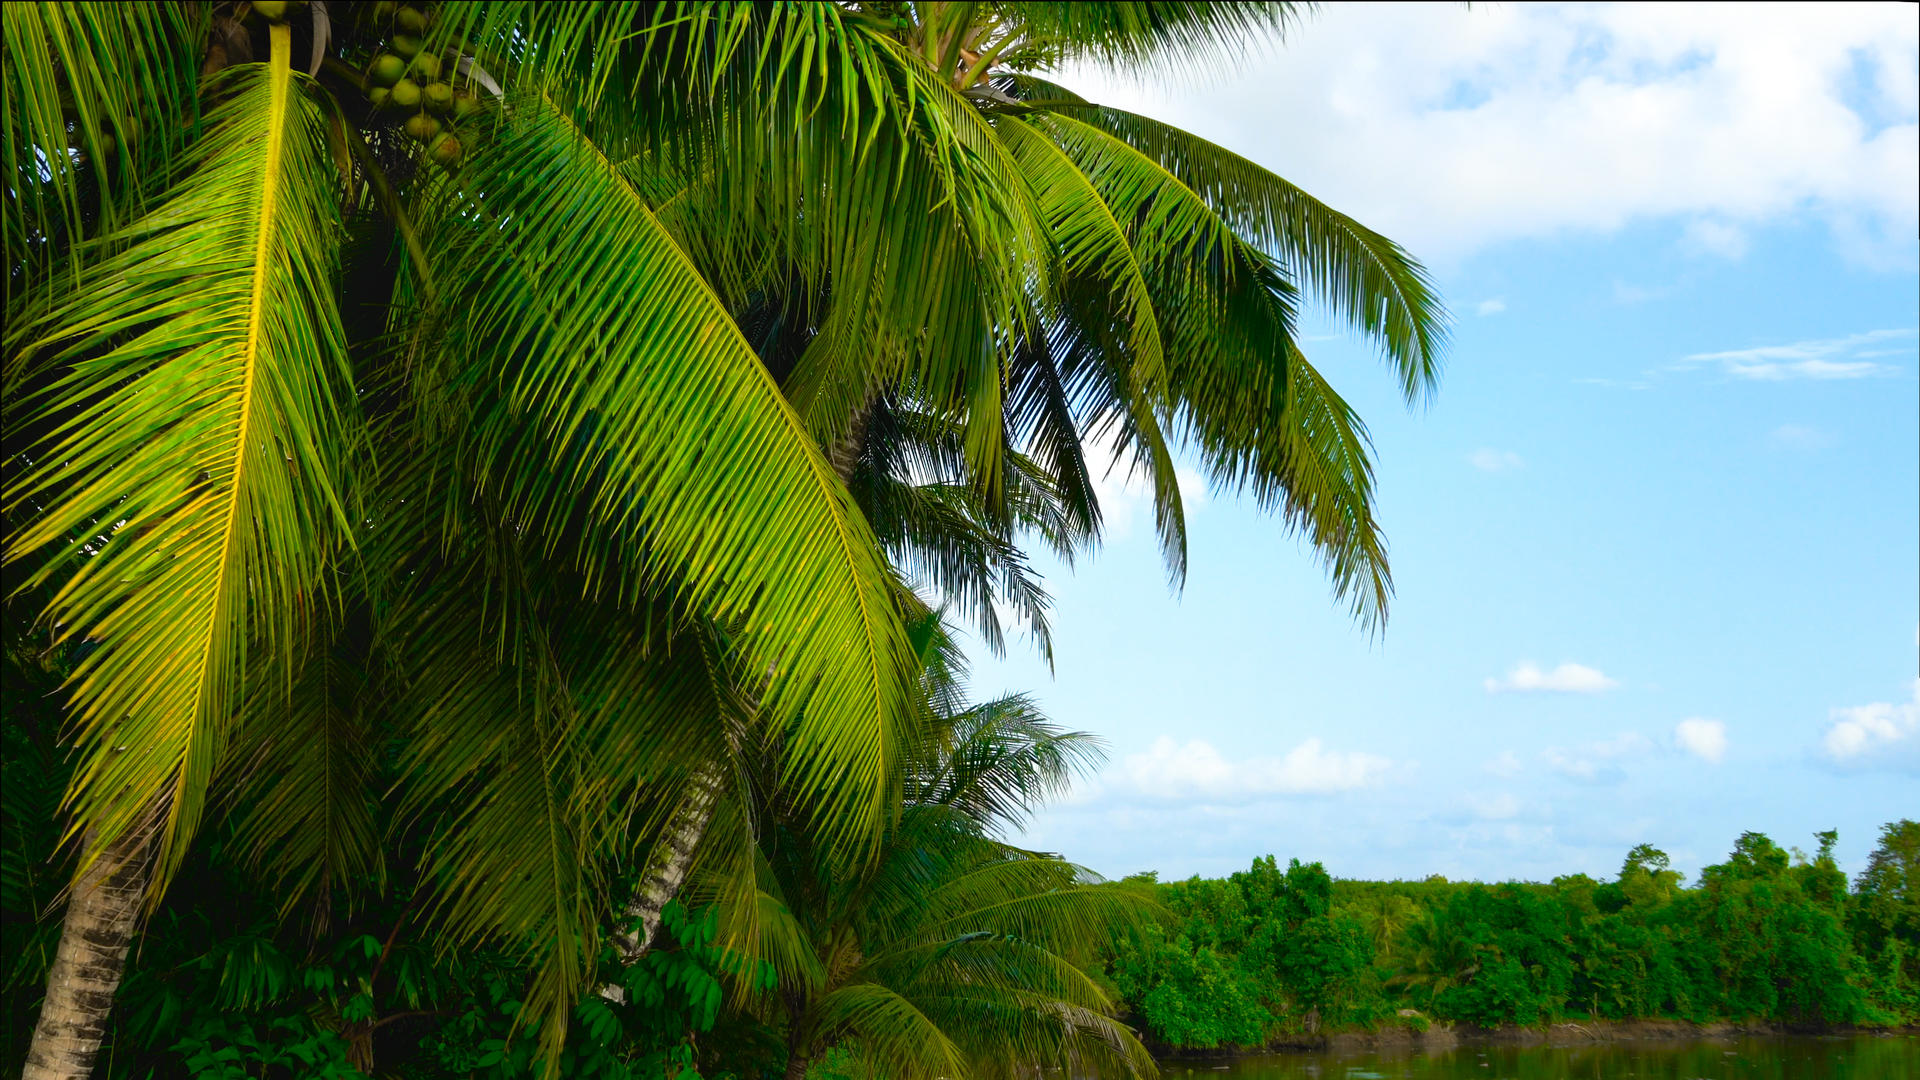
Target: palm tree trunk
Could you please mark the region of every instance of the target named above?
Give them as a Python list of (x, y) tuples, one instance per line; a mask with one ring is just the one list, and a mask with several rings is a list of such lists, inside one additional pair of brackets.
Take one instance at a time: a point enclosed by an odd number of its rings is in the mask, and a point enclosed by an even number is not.
[(804, 1080), (810, 1061), (810, 1056), (797, 1050), (790, 1050), (789, 1056), (784, 1075), (784, 1080)]
[[(48, 976), (46, 993), (24, 1067), (23, 1080), (87, 1080), (106, 1029), (146, 889), (151, 831), (143, 821), (93, 858), (72, 885), (59, 946)], [(90, 835), (83, 856), (94, 856)]]
[(827, 449), (827, 459), (843, 484), (849, 483), (853, 471), (864, 452), (866, 441), (866, 434), (872, 412), (873, 398), (868, 395), (855, 409), (844, 434)]
[(721, 779), (723, 764), (717, 761), (708, 763), (692, 776), (685, 798), (670, 817), (653, 852), (647, 871), (626, 909), (626, 915), (639, 921), (633, 933), (618, 936), (623, 964), (631, 965), (644, 955), (658, 929), (664, 907), (676, 896), (685, 879), (700, 841), (711, 819)]

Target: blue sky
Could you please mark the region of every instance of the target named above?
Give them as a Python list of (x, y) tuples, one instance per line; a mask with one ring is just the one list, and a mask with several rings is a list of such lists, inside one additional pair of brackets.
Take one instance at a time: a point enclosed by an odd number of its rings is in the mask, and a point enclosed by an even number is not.
[(1336, 876), (1546, 879), (1561, 873), (1613, 874), (1630, 845), (1652, 841), (1689, 873), (1722, 858), (1745, 828), (1810, 849), (1814, 830), (1839, 828), (1843, 866), (1858, 870), (1881, 822), (1920, 814), (1920, 434), (1916, 16), (1912, 7), (1332, 7), (1288, 41), (1233, 70), (1123, 83), (1067, 73), (1087, 95), (1178, 123), (1251, 157), (1408, 246), (1433, 268), (1457, 320), (1449, 367), (1432, 407), (1409, 413), (1367, 346), (1314, 317), (1304, 329), (1309, 356), (1370, 422), (1398, 590), (1385, 637), (1372, 640), (1337, 609), (1312, 558), (1269, 517), (1198, 484), (1189, 505), (1191, 572), (1183, 595), (1168, 594), (1145, 501), (1114, 477), (1107, 486), (1113, 531), (1098, 555), (1070, 571), (1042, 562), (1056, 598), (1056, 673), (1016, 645), (1006, 661), (976, 660), (976, 694), (1028, 689), (1057, 720), (1108, 739), (1109, 765), (1035, 820), (1025, 839), (1105, 872), (1226, 873), (1265, 853), (1323, 860)]

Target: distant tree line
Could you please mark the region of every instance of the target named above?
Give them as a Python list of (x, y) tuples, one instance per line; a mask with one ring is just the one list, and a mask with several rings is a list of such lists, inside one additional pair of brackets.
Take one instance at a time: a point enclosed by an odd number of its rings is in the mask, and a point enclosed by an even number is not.
[(1652, 845), (1635, 846), (1612, 881), (1571, 874), (1546, 884), (1333, 880), (1320, 863), (1280, 865), (1269, 855), (1227, 878), (1152, 884), (1171, 917), (1115, 945), (1106, 970), (1149, 1044), (1174, 1049), (1252, 1048), (1332, 1030), (1447, 1022), (1484, 1027), (1605, 1019), (1727, 1020), (1824, 1027), (1906, 1024), (1920, 1017), (1920, 822), (1902, 820), (1884, 825), (1877, 848), (1851, 885), (1833, 857), (1836, 832), (1819, 833), (1813, 855), (1783, 849), (1762, 833), (1744, 832), (1726, 861), (1705, 868), (1691, 888)]

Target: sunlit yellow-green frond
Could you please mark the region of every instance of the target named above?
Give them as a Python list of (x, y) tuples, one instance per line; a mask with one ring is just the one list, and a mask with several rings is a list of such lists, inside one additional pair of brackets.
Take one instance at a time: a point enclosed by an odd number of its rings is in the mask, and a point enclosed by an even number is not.
[(1088, 62), (1135, 73), (1166, 65), (1191, 65), (1195, 71), (1212, 71), (1246, 56), (1250, 49), (1282, 38), (1314, 5), (1310, 3), (1212, 2), (1201, 0), (1153, 0), (1092, 3), (1016, 2), (992, 5), (1022, 34), (1024, 48), (1034, 51), (1035, 59)]
[(339, 494), (351, 428), (343, 340), (333, 294), (338, 224), (320, 111), (307, 96), (306, 78), (290, 71), (287, 30), (277, 28), (270, 63), (236, 68), (163, 200), (109, 241), (124, 248), (89, 266), (77, 287), (8, 327), (10, 401), (31, 438), (30, 467), (6, 492), (7, 510), (28, 522), (8, 540), (7, 560), (35, 560), (27, 580), (57, 590), (45, 616), (61, 638), (98, 645), (75, 671), (73, 694), (84, 761), (69, 797), (74, 833), (91, 829), (98, 845), (128, 829), (152, 804), (161, 807), (156, 882), (162, 886), (185, 853), (236, 707), (249, 648), (291, 651), (301, 624), (316, 617), (318, 575), (344, 534), (347, 515)]
[[(665, 588), (688, 607), (732, 628), (746, 668), (770, 674), (760, 707), (776, 716), (795, 718), (794, 767), (812, 789), (832, 792), (822, 817), (857, 832), (874, 830), (885, 817), (884, 792), (908, 695), (906, 652), (883, 558), (856, 507), (730, 317), (633, 189), (570, 120), (541, 99), (521, 98), (497, 139), (422, 216), (441, 296), (459, 298), (427, 344), (468, 398), (455, 438), (468, 475), (541, 542), (534, 555), (580, 555), (588, 589), (632, 599), (638, 589)], [(596, 542), (572, 548), (559, 541), (571, 531), (585, 531)], [(620, 565), (594, 555), (619, 548)]]
[(1246, 240), (1275, 257), (1288, 278), (1381, 350), (1400, 378), (1404, 395), (1410, 403), (1431, 394), (1437, 382), (1447, 341), (1448, 316), (1425, 268), (1396, 243), (1324, 204), (1281, 177), (1235, 153), (1174, 126), (1141, 115), (1106, 107), (1054, 107), (1107, 131), (1150, 156), (1197, 193)]
[[(1364, 624), (1380, 625), (1390, 593), (1384, 543), (1372, 515), (1372, 476), (1366, 433), (1348, 407), (1306, 364), (1295, 343), (1297, 292), (1272, 259), (1241, 238), (1197, 191), (1155, 159), (1118, 136), (1067, 112), (1032, 119), (1080, 164), (1120, 221), (1130, 222), (1129, 238), (1141, 257), (1166, 338), (1170, 426), (1201, 455), (1212, 482), (1225, 489), (1246, 491), (1308, 537), (1330, 570), (1335, 590)], [(1438, 317), (1428, 310), (1416, 321), (1426, 334)]]

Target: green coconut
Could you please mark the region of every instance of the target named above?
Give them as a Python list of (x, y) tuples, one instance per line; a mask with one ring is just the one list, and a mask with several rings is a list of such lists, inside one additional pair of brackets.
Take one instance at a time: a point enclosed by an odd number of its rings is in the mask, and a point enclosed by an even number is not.
[(429, 145), (428, 155), (435, 163), (450, 169), (458, 165), (464, 153), (464, 147), (458, 138), (450, 134), (442, 134)]
[(404, 34), (395, 34), (389, 40), (389, 47), (401, 56), (411, 59), (421, 51), (422, 43), (418, 37)]
[(435, 82), (427, 85), (423, 92), (423, 103), (425, 108), (431, 112), (445, 115), (453, 109), (455, 98), (453, 88), (444, 82)]
[(369, 17), (375, 26), (385, 26), (393, 20), (397, 6), (397, 4), (388, 0), (381, 0), (379, 2), (372, 4), (369, 13)]
[(402, 33), (416, 36), (424, 33), (427, 26), (427, 18), (424, 12), (411, 6), (399, 8), (395, 17), (396, 28)]
[(262, 18), (274, 23), (283, 22), (287, 18), (291, 4), (282, 0), (253, 0), (251, 6), (254, 13)]
[(404, 109), (412, 109), (418, 107), (422, 98), (422, 89), (418, 84), (408, 79), (402, 79), (390, 89), (390, 101), (393, 106)]
[(454, 117), (456, 122), (464, 121), (483, 112), (485, 108), (482, 102), (469, 91), (464, 89), (455, 90), (452, 107)]
[(392, 87), (406, 75), (407, 63), (405, 59), (391, 53), (383, 53), (375, 58), (369, 70), (369, 78), (374, 84), (384, 87)]
[(423, 82), (432, 82), (440, 77), (442, 70), (442, 61), (438, 56), (422, 53), (414, 58), (411, 65), (411, 74), (417, 80)]
[(368, 99), (374, 109), (381, 109), (386, 107), (389, 103), (391, 92), (389, 88), (376, 86), (368, 92)]
[(440, 121), (425, 113), (417, 113), (406, 120), (404, 127), (407, 134), (422, 143), (429, 143), (443, 130)]

